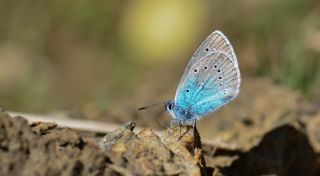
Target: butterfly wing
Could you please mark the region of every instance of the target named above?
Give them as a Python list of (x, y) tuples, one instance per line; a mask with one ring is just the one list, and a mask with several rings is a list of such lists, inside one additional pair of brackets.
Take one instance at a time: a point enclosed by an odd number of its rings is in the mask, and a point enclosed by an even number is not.
[(236, 97), (239, 92), (240, 82), (240, 74), (238, 65), (231, 56), (226, 53), (222, 51), (215, 51), (206, 56), (202, 58), (197, 60), (190, 68), (186, 75), (186, 79), (179, 87), (181, 88), (177, 91), (175, 99), (176, 104), (183, 110), (187, 110), (192, 116), (199, 117), (203, 115), (207, 114), (216, 110), (230, 101)]
[(205, 40), (196, 51), (192, 57), (188, 65), (185, 70), (178, 87), (177, 92), (178, 92), (185, 79), (189, 72), (191, 67), (199, 60), (213, 52), (223, 52), (230, 57), (230, 58), (237, 67), (238, 65), (237, 59), (235, 53), (231, 44), (225, 35), (220, 31), (216, 30), (205, 39)]

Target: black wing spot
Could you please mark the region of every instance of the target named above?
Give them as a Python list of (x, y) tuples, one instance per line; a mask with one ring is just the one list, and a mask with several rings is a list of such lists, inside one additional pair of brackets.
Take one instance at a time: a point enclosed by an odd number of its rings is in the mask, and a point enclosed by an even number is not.
[(222, 76), (220, 76), (219, 79), (222, 79)]
[(186, 91), (187, 92), (189, 92), (188, 88)]
[(207, 67), (204, 67), (204, 69), (207, 69)]
[(217, 65), (214, 65), (214, 68), (217, 68)]
[(209, 50), (209, 48), (206, 48), (205, 51), (208, 52)]
[(197, 69), (195, 69), (194, 72), (197, 72)]
[(220, 70), (219, 68), (218, 72), (222, 71)]
[(223, 84), (219, 84), (220, 88), (222, 85)]

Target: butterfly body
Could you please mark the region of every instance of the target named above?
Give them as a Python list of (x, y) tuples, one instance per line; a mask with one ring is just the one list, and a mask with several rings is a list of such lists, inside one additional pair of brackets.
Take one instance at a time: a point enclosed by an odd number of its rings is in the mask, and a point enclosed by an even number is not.
[(177, 89), (175, 99), (164, 103), (165, 109), (172, 116), (173, 120), (181, 122), (194, 122), (205, 115), (215, 111), (235, 98), (239, 92), (240, 88), (240, 73), (238, 63), (233, 49), (227, 38), (219, 31), (214, 31), (202, 44), (195, 53), (191, 59), (184, 73)]

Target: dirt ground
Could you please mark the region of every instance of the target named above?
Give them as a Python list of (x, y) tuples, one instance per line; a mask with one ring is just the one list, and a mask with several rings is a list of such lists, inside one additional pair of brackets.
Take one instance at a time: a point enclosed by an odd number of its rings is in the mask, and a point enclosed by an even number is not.
[[(127, 121), (134, 119), (138, 126), (149, 126), (153, 128), (160, 128), (155, 122), (154, 117), (160, 114), (160, 108), (141, 112), (137, 112), (129, 108), (125, 111), (113, 112), (108, 115), (109, 120), (116, 121), (125, 125), (100, 139), (93, 135), (85, 135), (75, 130), (58, 128), (55, 123), (34, 123), (29, 125), (23, 117), (10, 118), (4, 111), (0, 115), (0, 175), (139, 175), (143, 174), (156, 175), (320, 175), (320, 114), (319, 107), (303, 98), (299, 93), (287, 89), (268, 80), (260, 79), (244, 79), (243, 88), (238, 99), (220, 110), (211, 117), (206, 117), (199, 122), (197, 127), (198, 132), (189, 127), (173, 127), (165, 129), (156, 134), (151, 130), (147, 128), (137, 133), (132, 131), (136, 123)], [(166, 116), (162, 114), (163, 124), (167, 123)], [(140, 96), (140, 101), (148, 101)], [(137, 94), (132, 100), (139, 99)]]

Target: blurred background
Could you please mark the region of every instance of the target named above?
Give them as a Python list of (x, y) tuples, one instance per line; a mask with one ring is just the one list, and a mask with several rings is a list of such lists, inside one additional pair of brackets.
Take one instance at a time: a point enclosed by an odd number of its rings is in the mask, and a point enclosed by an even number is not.
[(320, 1), (316, 0), (227, 0), (176, 1), (166, 0), (144, 1), (58, 0), (53, 1), (27, 0), (12, 1), (0, 0), (0, 106), (12, 111), (35, 113), (47, 113), (57, 111), (67, 112), (78, 118), (84, 118), (122, 122), (132, 119), (139, 121), (142, 126), (156, 119), (161, 110), (149, 110), (145, 112), (135, 112), (137, 107), (174, 98), (175, 90), (182, 74), (193, 53), (206, 37), (217, 29), (223, 31), (233, 45), (237, 54), (243, 79), (240, 97), (234, 104), (221, 111), (236, 111), (235, 116), (244, 116), (242, 110), (251, 111), (253, 107), (248, 105), (247, 99), (279, 87), (286, 91), (254, 101), (267, 101), (274, 104), (277, 99), (281, 100), (291, 90), (311, 102), (320, 102)]

